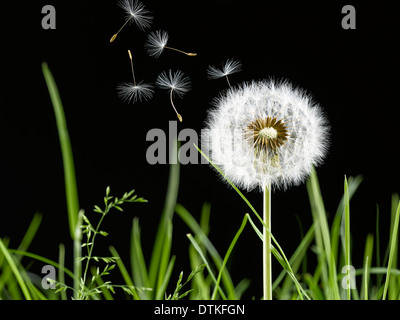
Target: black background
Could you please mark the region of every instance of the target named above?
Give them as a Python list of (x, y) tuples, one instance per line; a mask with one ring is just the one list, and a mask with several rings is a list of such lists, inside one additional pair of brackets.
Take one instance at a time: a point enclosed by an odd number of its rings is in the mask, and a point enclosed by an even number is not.
[[(212, 99), (228, 86), (224, 80), (208, 80), (206, 73), (209, 64), (217, 66), (230, 57), (242, 61), (243, 71), (229, 77), (232, 84), (271, 77), (288, 79), (295, 84), (308, 90), (324, 109), (331, 126), (331, 144), (325, 163), (317, 169), (327, 210), (332, 216), (343, 193), (344, 176), (363, 175), (364, 179), (351, 204), (351, 226), (353, 234), (353, 262), (356, 267), (362, 266), (363, 246), (366, 234), (375, 232), (376, 205), (380, 206), (382, 243), (387, 242), (391, 194), (398, 191), (398, 100), (398, 85), (396, 37), (394, 9), (389, 2), (333, 2), (302, 1), (284, 2), (238, 1), (144, 1), (145, 6), (154, 13), (154, 22), (150, 30), (164, 29), (169, 33), (168, 45), (191, 52), (197, 52), (199, 56), (189, 57), (167, 50), (157, 59), (148, 57), (143, 47), (147, 32), (142, 32), (134, 24), (124, 29), (111, 45), (109, 39), (125, 21), (124, 13), (113, 1), (51, 2), (35, 1), (4, 8), (2, 12), (1, 89), (1, 191), (0, 236), (11, 237), (10, 247), (17, 246), (35, 212), (42, 212), (44, 219), (30, 250), (56, 260), (60, 241), (67, 245), (67, 258), (72, 258), (65, 201), (62, 160), (54, 115), (41, 70), (41, 62), (47, 62), (57, 82), (64, 107), (74, 154), (80, 203), (89, 217), (94, 204), (101, 204), (106, 186), (111, 186), (112, 194), (117, 195), (134, 188), (138, 195), (150, 200), (147, 204), (126, 205), (124, 214), (117, 213), (107, 217), (103, 228), (111, 235), (95, 249), (107, 254), (107, 246), (112, 243), (128, 263), (130, 233), (132, 217), (139, 216), (142, 227), (142, 238), (148, 259), (163, 205), (168, 179), (169, 165), (148, 165), (145, 152), (152, 142), (146, 142), (146, 133), (154, 127), (168, 132), (168, 122), (176, 119), (165, 92), (157, 90), (153, 99), (145, 103), (124, 104), (116, 96), (116, 85), (131, 78), (127, 48), (133, 52), (136, 77), (152, 83), (160, 72), (171, 68), (181, 70), (192, 79), (193, 89), (182, 99), (176, 99), (176, 105), (185, 120), (177, 129), (190, 128), (200, 132)], [(248, 209), (236, 193), (227, 187), (208, 165), (181, 165), (181, 180), (178, 201), (198, 219), (205, 200), (212, 204), (210, 237), (220, 253), (224, 254)], [(299, 217), (304, 231), (312, 223), (306, 187), (302, 185), (284, 192), (278, 191), (273, 194), (273, 233), (289, 257), (300, 241)], [(230, 265), (236, 284), (244, 277), (252, 278), (253, 287), (248, 295), (261, 295), (261, 244), (249, 226), (240, 239)], [(182, 270), (189, 274), (187, 227), (175, 216), (172, 253), (177, 255), (174, 277)], [(357, 11), (357, 30), (345, 30), (341, 27), (342, 7), (347, 4), (354, 5)], [(56, 30), (43, 30), (41, 9), (46, 3), (56, 7)], [(258, 192), (245, 194), (260, 213), (263, 199)], [(276, 263), (274, 274), (282, 269)]]

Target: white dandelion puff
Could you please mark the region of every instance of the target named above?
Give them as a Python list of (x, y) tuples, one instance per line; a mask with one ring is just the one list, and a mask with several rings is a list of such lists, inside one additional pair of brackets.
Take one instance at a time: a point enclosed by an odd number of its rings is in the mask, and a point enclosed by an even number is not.
[(119, 96), (123, 102), (134, 103), (138, 101), (144, 101), (148, 100), (152, 98), (154, 93), (153, 86), (142, 81), (138, 83), (136, 81), (133, 65), (132, 53), (128, 50), (130, 61), (132, 74), (133, 82), (125, 82), (117, 86), (117, 92)]
[(320, 107), (302, 90), (295, 88), (287, 82), (276, 82), (272, 80), (242, 84), (238, 89), (230, 89), (227, 93), (216, 100), (216, 108), (210, 111), (208, 121), (208, 127), (202, 137), (207, 150), (210, 154), (211, 160), (219, 165), (222, 170), (233, 183), (247, 190), (258, 188), (262, 191), (266, 186), (285, 189), (292, 185), (298, 185), (310, 174), (312, 166), (321, 163), (325, 155), (328, 142), (328, 128)]
[(182, 122), (182, 116), (178, 113), (173, 101), (173, 95), (176, 93), (181, 99), (191, 88), (191, 82), (190, 78), (186, 76), (182, 71), (178, 70), (174, 72), (171, 70), (169, 70), (168, 73), (164, 71), (160, 73), (156, 80), (156, 85), (160, 88), (168, 91), (170, 95), (170, 101), (173, 108), (180, 122)]
[(120, 0), (117, 5), (122, 8), (125, 12), (126, 16), (126, 21), (118, 31), (111, 37), (110, 42), (113, 42), (121, 30), (128, 24), (135, 22), (138, 27), (143, 31), (147, 28), (149, 28), (152, 22), (153, 18), (150, 14), (150, 11), (146, 9), (142, 2), (135, 0)]
[(209, 66), (207, 70), (208, 78), (211, 79), (216, 79), (224, 77), (226, 77), (226, 79), (230, 88), (231, 88), (231, 85), (228, 78), (228, 75), (238, 72), (242, 71), (241, 70), (242, 65), (240, 61), (232, 59), (228, 59), (223, 65), (221, 70), (213, 66)]
[(174, 48), (166, 46), (168, 42), (169, 37), (167, 32), (162, 30), (159, 30), (149, 33), (148, 38), (145, 44), (145, 48), (150, 56), (157, 58), (160, 56), (164, 49), (168, 49), (182, 53), (189, 56), (195, 56), (198, 54), (194, 53), (190, 53)]
[(143, 101), (148, 100), (152, 98), (154, 93), (153, 86), (149, 84), (143, 83), (142, 82), (135, 84), (130, 82), (126, 82), (117, 86), (118, 94), (122, 101), (130, 103), (130, 102), (134, 103), (138, 101)]
[(286, 188), (300, 183), (311, 173), (312, 167), (321, 163), (326, 154), (328, 141), (328, 129), (327, 122), (320, 108), (303, 90), (295, 88), (287, 82), (275, 82), (271, 80), (241, 84), (240, 88), (231, 89), (219, 98), (216, 102), (216, 108), (210, 111), (207, 129), (202, 131), (202, 147), (213, 163), (217, 164), (224, 174), (225, 180), (246, 190), (250, 190), (258, 188), (263, 191), (263, 277), (263, 300), (272, 300), (271, 227), (271, 188)]

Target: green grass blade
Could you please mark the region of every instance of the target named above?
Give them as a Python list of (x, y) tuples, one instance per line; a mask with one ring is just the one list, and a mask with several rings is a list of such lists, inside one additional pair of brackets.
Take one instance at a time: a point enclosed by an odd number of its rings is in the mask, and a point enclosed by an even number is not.
[(243, 219), (241, 225), (239, 229), (235, 235), (225, 255), (222, 266), (221, 267), (217, 278), (217, 282), (213, 292), (211, 300), (215, 300), (217, 292), (221, 279), (223, 271), (225, 268), (227, 262), (235, 246), (237, 241), (242, 233), (246, 225), (248, 218), (248, 214), (246, 214)]
[(347, 300), (351, 300), (351, 281), (350, 268), (351, 262), (350, 257), (350, 206), (349, 201), (350, 203), (348, 188), (348, 184), (346, 176), (345, 178), (344, 186), (345, 206), (344, 212), (345, 230), (345, 263), (347, 267), (346, 272), (347, 281), (348, 281), (346, 293), (347, 295)]
[[(137, 286), (142, 287), (149, 287), (148, 275), (145, 261), (142, 249), (141, 240), (139, 220), (137, 217), (135, 217), (132, 224), (131, 239), (131, 255), (130, 253), (131, 261), (131, 267), (133, 279)], [(150, 299), (149, 292), (147, 291), (143, 291), (138, 294), (144, 299)]]
[(372, 261), (373, 247), (374, 238), (372, 234), (368, 234), (366, 240), (364, 252), (364, 268), (363, 279), (361, 283), (361, 297), (362, 297), (366, 300), (368, 300), (368, 296), (369, 290), (368, 284), (370, 279), (370, 270)]
[(69, 223), (70, 235), (73, 240), (75, 237), (75, 232), (78, 219), (79, 207), (78, 194), (76, 180), (74, 163), (71, 145), (64, 111), (56, 83), (51, 72), (46, 63), (42, 63), (42, 70), (48, 89), (55, 115), (62, 155), (64, 170), (65, 187), (67, 206)]
[[(207, 260), (199, 245), (196, 240), (195, 240), (191, 234), (187, 234), (188, 239), (189, 239), (193, 246), (195, 248), (202, 259), (204, 264), (206, 264), (206, 267), (215, 285), (217, 285), (217, 279), (216, 279), (214, 274), (211, 269), (210, 265)], [(221, 296), (224, 299), (222, 300), (227, 300), (227, 298), (225, 294), (222, 290), (220, 286), (218, 286), (218, 291)]]
[[(312, 224), (308, 231), (303, 238), (301, 242), (293, 254), (290, 258), (289, 261), (292, 267), (293, 272), (297, 273), (301, 265), (303, 260), (306, 256), (309, 247), (314, 239), (315, 234), (314, 227)], [(279, 293), (280, 299), (284, 300), (289, 299), (289, 295), (291, 287), (293, 282), (290, 277), (286, 277), (282, 284), (281, 289)], [(273, 291), (277, 287), (287, 274), (287, 271), (283, 270), (276, 279), (273, 284)]]
[[(58, 263), (60, 267), (59, 269), (58, 267), (58, 281), (61, 283), (65, 284), (65, 274), (64, 270), (65, 260), (65, 248), (63, 244), (59, 244), (59, 256)], [(59, 293), (61, 294), (61, 299), (63, 300), (67, 300), (67, 296), (65, 290), (63, 290)]]
[(140, 297), (130, 276), (125, 266), (116, 249), (112, 246), (110, 246), (109, 249), (113, 257), (116, 257), (116, 263), (126, 284), (130, 287), (132, 295), (135, 300), (140, 300)]
[(394, 223), (393, 224), (391, 236), (391, 240), (389, 258), (386, 277), (382, 300), (385, 300), (386, 298), (387, 293), (390, 280), (391, 271), (393, 260), (393, 259), (395, 252), (397, 238), (398, 234), (398, 230), (400, 213), (400, 203), (399, 201), (397, 208), (395, 219)]
[[(22, 251), (26, 251), (29, 247), (33, 239), (36, 234), (41, 222), (42, 218), (41, 214), (36, 213), (33, 218), (19, 246), (18, 245), (18, 250)], [(0, 292), (2, 291), (4, 284), (5, 286), (6, 281), (12, 272), (13, 271), (7, 266), (2, 270), (3, 271), (1, 275), (0, 276)], [(17, 255), (16, 254), (14, 258), (16, 262), (20, 262), (23, 256)]]
[[(202, 228), (193, 217), (183, 206), (178, 203), (176, 206), (176, 212), (178, 215), (186, 224), (192, 231), (196, 236), (198, 245), (200, 250), (203, 251), (201, 247), (204, 246), (211, 257), (214, 263), (218, 270), (222, 268), (221, 267), (223, 262), (221, 257), (216, 249), (207, 236), (204, 232)], [(236, 300), (234, 285), (228, 271), (225, 268), (222, 275), (222, 280), (229, 300)]]
[(158, 278), (156, 292), (156, 300), (161, 299), (164, 297), (166, 286), (164, 281), (169, 280), (171, 275), (169, 269), (173, 266), (173, 262), (171, 265), (170, 259), (170, 255), (172, 243), (172, 229), (173, 229), (171, 220), (167, 220), (167, 227), (165, 236), (164, 245), (162, 250), (160, 262), (159, 267)]
[(168, 284), (170, 280), (175, 262), (176, 257), (174, 256), (172, 256), (170, 260), (169, 258), (169, 262), (166, 269), (164, 273), (164, 277), (161, 284), (157, 290), (155, 299), (158, 300), (162, 300), (165, 296)]
[(28, 252), (11, 249), (7, 250), (11, 253), (18, 255), (22, 255), (42, 262), (53, 266), (60, 270), (62, 269), (71, 279), (74, 279), (75, 277), (73, 272), (54, 261), (36, 254)]
[(3, 243), (3, 242), (0, 238), (0, 250), (3, 254), (11, 269), (17, 281), (26, 300), (32, 300), (32, 298), (23, 278), (17, 267), (13, 258)]
[[(336, 269), (336, 262), (331, 246), (329, 229), (324, 205), (316, 173), (314, 168), (312, 168), (312, 172), (307, 182), (307, 187), (310, 199), (311, 209), (315, 225), (315, 236), (318, 253), (319, 264), (322, 266), (322, 277), (326, 279), (323, 281), (328, 283), (325, 286), (325, 291), (328, 299), (332, 299), (339, 300), (340, 298)], [(328, 270), (328, 274), (326, 274), (326, 269)]]
[(164, 207), (160, 220), (156, 235), (149, 266), (148, 278), (150, 287), (156, 288), (158, 282), (157, 278), (162, 280), (164, 275), (159, 273), (160, 264), (163, 254), (164, 249), (172, 246), (166, 240), (169, 223), (172, 223), (172, 220), (175, 209), (179, 188), (179, 183), (180, 169), (179, 162), (176, 160), (178, 155), (179, 145), (180, 145), (179, 141), (174, 141), (173, 147), (171, 153), (171, 160), (173, 160), (172, 157), (175, 157), (175, 161), (171, 161), (169, 178), (168, 185)]

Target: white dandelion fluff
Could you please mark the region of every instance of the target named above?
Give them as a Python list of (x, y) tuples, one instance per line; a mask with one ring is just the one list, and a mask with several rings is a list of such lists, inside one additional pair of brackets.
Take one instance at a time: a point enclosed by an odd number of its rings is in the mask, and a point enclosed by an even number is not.
[(216, 108), (210, 111), (207, 123), (208, 127), (202, 133), (202, 146), (214, 163), (218, 164), (227, 177), (236, 185), (246, 190), (272, 188), (285, 188), (301, 183), (310, 173), (313, 165), (321, 164), (326, 152), (328, 143), (328, 129), (327, 122), (319, 106), (302, 90), (294, 87), (289, 82), (278, 82), (270, 80), (242, 84), (239, 88), (231, 89), (216, 100)]
[(241, 70), (242, 65), (240, 61), (232, 59), (228, 59), (223, 65), (221, 70), (213, 66), (209, 66), (207, 70), (207, 74), (209, 79), (216, 79), (224, 77), (226, 77), (229, 87), (231, 87), (228, 77), (228, 75), (238, 72), (242, 71)]
[(164, 49), (168, 41), (168, 33), (162, 30), (158, 30), (153, 32), (149, 33), (148, 38), (145, 44), (145, 47), (149, 55), (154, 57), (157, 58), (160, 56)]
[(191, 82), (190, 78), (186, 76), (182, 71), (178, 70), (174, 72), (171, 70), (169, 70), (168, 73), (164, 71), (160, 73), (156, 80), (156, 86), (169, 92), (171, 104), (181, 123), (182, 121), (182, 117), (177, 111), (173, 101), (173, 96), (175, 93), (182, 98), (184, 94), (186, 94), (191, 88)]
[(117, 88), (118, 94), (122, 101), (130, 103), (130, 102), (134, 103), (138, 101), (143, 101), (148, 100), (152, 98), (154, 93), (153, 86), (149, 84), (143, 83), (142, 82), (135, 84), (130, 82), (126, 82), (117, 86)]
[(151, 26), (153, 18), (150, 14), (150, 12), (143, 4), (143, 3), (137, 0), (120, 0), (117, 5), (122, 8), (125, 12), (126, 16), (126, 21), (118, 31), (111, 37), (110, 42), (113, 42), (121, 30), (128, 24), (135, 22), (139, 29), (143, 31)]
[(137, 84), (134, 71), (132, 55), (130, 50), (128, 50), (128, 53), (130, 60), (133, 82), (125, 82), (117, 86), (117, 92), (119, 96), (123, 102), (134, 103), (138, 101), (148, 100), (152, 98), (154, 93), (153, 86), (142, 81)]
[(170, 47), (167, 46), (168, 40), (169, 37), (167, 32), (162, 30), (156, 30), (158, 31), (150, 32), (147, 39), (147, 40), (145, 44), (145, 48), (150, 56), (157, 58), (160, 56), (164, 49), (168, 49), (182, 53), (189, 56), (195, 56), (198, 54), (194, 53), (188, 53), (178, 49)]

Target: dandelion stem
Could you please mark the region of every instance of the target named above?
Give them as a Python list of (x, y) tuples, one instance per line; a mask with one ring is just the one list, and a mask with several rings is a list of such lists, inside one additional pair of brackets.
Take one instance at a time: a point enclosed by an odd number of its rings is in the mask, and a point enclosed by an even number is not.
[(174, 105), (173, 100), (172, 94), (173, 96), (173, 90), (170, 90), (170, 100), (173, 108), (176, 113), (178, 118), (181, 123), (182, 121), (182, 117), (177, 111)]
[(263, 205), (263, 219), (268, 229), (268, 232), (264, 226), (263, 231), (263, 284), (264, 300), (272, 300), (272, 279), (271, 256), (271, 238), (269, 234), (271, 230), (271, 190), (270, 185), (266, 185), (264, 190)]
[(231, 89), (232, 89), (232, 87), (229, 80), (227, 73), (225, 76), (228, 84)]
[(129, 19), (127, 19), (120, 29), (111, 37), (110, 42), (111, 44), (114, 41), (119, 33), (126, 25), (133, 17), (132, 15)]
[(176, 51), (184, 54), (190, 56), (195, 56), (198, 54), (196, 53), (188, 53), (178, 49), (166, 46), (164, 46), (164, 48)]
[(129, 57), (130, 59), (132, 74), (134, 86), (136, 86), (136, 82), (135, 77), (133, 64), (132, 57), (130, 50), (128, 50)]

